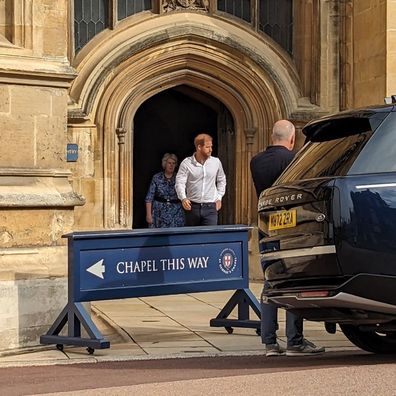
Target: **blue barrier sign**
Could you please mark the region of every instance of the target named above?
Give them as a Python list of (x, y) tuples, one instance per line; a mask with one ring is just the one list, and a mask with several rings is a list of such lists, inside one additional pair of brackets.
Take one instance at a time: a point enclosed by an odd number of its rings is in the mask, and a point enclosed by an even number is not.
[[(222, 290), (238, 290), (217, 318), (211, 320), (211, 326), (225, 326), (229, 332), (231, 326), (252, 327), (259, 329), (259, 321), (248, 321), (250, 305), (259, 316), (259, 304), (248, 288), (248, 253), (247, 244), (249, 227), (238, 225), (231, 226), (188, 227), (161, 229), (149, 229), (114, 231), (76, 232), (64, 236), (68, 239), (69, 274), (68, 283), (68, 304), (47, 334), (41, 337), (41, 343), (85, 345), (91, 348), (108, 348), (108, 342), (103, 340), (81, 303), (89, 301)], [(67, 321), (73, 328), (67, 337), (62, 337), (58, 334)], [(76, 323), (85, 327), (91, 339), (81, 339), (80, 329), (76, 331)], [(236, 305), (240, 314), (238, 320), (226, 319)]]
[(76, 232), (65, 236), (69, 239), (69, 249), (72, 253), (73, 301), (88, 301), (157, 295), (174, 294), (199, 291), (228, 290), (248, 287), (247, 227), (237, 226), (223, 226), (221, 227), (188, 227), (168, 229), (149, 229), (128, 231), (86, 232)]
[(130, 288), (144, 287), (159, 285), (173, 285), (214, 280), (221, 280), (240, 279), (242, 275), (242, 259), (241, 242), (228, 243), (225, 249), (223, 243), (213, 243), (207, 246), (201, 244), (179, 245), (168, 247), (159, 246), (136, 248), (89, 250), (80, 252), (80, 295), (84, 298), (95, 299), (84, 295), (95, 290), (103, 291), (121, 288), (125, 289), (125, 296), (130, 296)]

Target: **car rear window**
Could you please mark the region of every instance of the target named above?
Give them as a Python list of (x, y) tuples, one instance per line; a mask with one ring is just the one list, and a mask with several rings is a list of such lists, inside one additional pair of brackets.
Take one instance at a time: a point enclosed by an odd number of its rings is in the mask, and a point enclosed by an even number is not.
[[(295, 180), (334, 176), (344, 176), (350, 174), (354, 164), (360, 156), (364, 148), (374, 135), (373, 132), (382, 121), (384, 116), (382, 113), (380, 118), (347, 118), (343, 119), (329, 120), (322, 124), (310, 137), (311, 140), (300, 150), (295, 159), (277, 181), (276, 184), (288, 182)], [(361, 172), (365, 165), (362, 160), (360, 167), (355, 169), (354, 172)]]
[(392, 112), (385, 120), (364, 148), (361, 153), (351, 167), (348, 174), (383, 173), (386, 172), (396, 172), (396, 113)]

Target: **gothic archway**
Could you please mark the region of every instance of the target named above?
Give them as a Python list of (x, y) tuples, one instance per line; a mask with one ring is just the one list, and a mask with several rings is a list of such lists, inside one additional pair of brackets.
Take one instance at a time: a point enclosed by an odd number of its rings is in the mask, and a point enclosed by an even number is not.
[[(133, 177), (132, 159), (133, 151), (133, 120), (138, 109), (146, 100), (165, 90), (184, 85), (205, 93), (224, 104), (234, 121), (235, 137), (235, 178), (237, 187), (235, 191), (235, 223), (250, 223), (255, 201), (248, 166), (251, 154), (267, 144), (270, 129), (274, 121), (298, 110), (298, 81), (292, 65), (269, 44), (248, 35), (239, 28), (221, 21), (214, 27), (209, 17), (195, 14), (193, 19), (176, 13), (162, 18), (164, 24), (159, 27), (151, 21), (145, 22), (145, 27), (126, 29), (111, 33), (103, 43), (77, 66), (79, 74), (71, 90), (71, 96), (75, 102), (71, 110), (92, 121), (96, 127), (97, 145), (95, 152), (103, 156), (96, 161), (98, 178), (102, 181), (103, 205), (103, 225), (108, 228), (131, 227), (132, 209), (131, 181)], [(163, 35), (164, 28), (167, 34)]]
[(225, 106), (216, 99), (198, 90), (183, 85), (163, 91), (149, 99), (140, 106), (134, 117), (133, 155), (133, 182), (132, 191), (133, 207), (132, 214), (133, 228), (143, 228), (147, 226), (145, 219), (145, 196), (153, 174), (161, 171), (161, 158), (165, 152), (174, 153), (181, 161), (194, 152), (193, 139), (199, 133), (204, 132), (208, 133), (213, 137), (214, 148), (213, 155), (221, 159), (227, 178), (227, 187), (219, 220), (220, 224), (234, 224), (235, 166), (235, 137), (233, 120)]

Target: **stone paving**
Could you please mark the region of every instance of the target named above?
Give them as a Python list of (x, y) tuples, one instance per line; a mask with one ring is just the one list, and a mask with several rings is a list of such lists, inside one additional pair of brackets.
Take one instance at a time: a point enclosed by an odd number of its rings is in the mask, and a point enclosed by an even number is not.
[[(265, 354), (265, 348), (255, 330), (235, 327), (231, 335), (222, 327), (210, 327), (209, 320), (215, 318), (234, 292), (234, 291), (211, 292), (164, 296), (93, 302), (91, 306), (94, 320), (102, 334), (111, 344), (110, 349), (96, 349), (93, 355), (88, 354), (85, 348), (65, 346), (63, 351), (59, 351), (53, 346), (43, 346), (16, 354), (0, 356), (0, 367), (55, 364), (80, 363), (142, 359), (152, 359), (201, 356)], [(319, 345), (325, 346), (327, 351), (356, 350), (338, 328), (336, 334), (329, 334), (325, 331), (323, 323), (305, 321), (303, 334), (310, 340)], [(278, 335), (281, 343), (285, 343), (284, 323), (285, 319), (284, 311), (280, 310)], [(261, 291), (261, 283), (251, 283), (249, 288), (258, 299)], [(253, 320), (258, 319), (252, 310), (249, 318)]]

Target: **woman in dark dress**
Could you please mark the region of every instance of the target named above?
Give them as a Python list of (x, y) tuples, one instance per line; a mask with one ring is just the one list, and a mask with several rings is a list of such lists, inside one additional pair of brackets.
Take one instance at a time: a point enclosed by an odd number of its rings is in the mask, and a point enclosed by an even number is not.
[(184, 214), (180, 201), (177, 197), (175, 189), (175, 169), (177, 165), (177, 158), (175, 154), (166, 153), (162, 159), (163, 172), (156, 173), (153, 177), (145, 199), (146, 207), (146, 220), (149, 227), (157, 228), (174, 227), (179, 227), (184, 226)]

